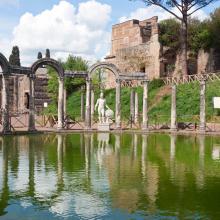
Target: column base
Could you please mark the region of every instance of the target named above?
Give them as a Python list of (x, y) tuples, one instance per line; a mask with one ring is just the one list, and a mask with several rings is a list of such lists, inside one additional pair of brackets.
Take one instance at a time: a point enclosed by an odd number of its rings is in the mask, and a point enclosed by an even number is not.
[(176, 128), (170, 128), (170, 131), (174, 133), (178, 131), (178, 129)]
[(2, 131), (2, 133), (3, 135), (12, 134), (12, 131), (10, 130), (6, 130), (8, 131)]
[(28, 128), (28, 132), (36, 132), (38, 130), (35, 128)]
[(199, 127), (199, 133), (206, 133), (206, 127)]
[(142, 127), (142, 131), (149, 132), (149, 127), (143, 126)]

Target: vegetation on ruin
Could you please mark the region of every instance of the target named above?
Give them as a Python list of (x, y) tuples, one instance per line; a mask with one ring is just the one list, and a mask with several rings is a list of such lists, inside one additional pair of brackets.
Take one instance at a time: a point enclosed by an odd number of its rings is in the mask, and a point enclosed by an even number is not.
[[(196, 19), (189, 19), (188, 24), (188, 48), (195, 56), (200, 49), (208, 50), (212, 48), (215, 49), (220, 49), (220, 22), (220, 8), (217, 8), (214, 12), (210, 14), (210, 18), (203, 21)], [(167, 19), (159, 22), (160, 32), (159, 39), (162, 45), (168, 47), (173, 51), (177, 51), (180, 46), (180, 30), (181, 26), (180, 22), (176, 19)]]
[(180, 45), (179, 49), (181, 68), (181, 74), (183, 75), (187, 75), (188, 73), (188, 62), (187, 58), (188, 44), (188, 26), (190, 17), (196, 12), (202, 8), (203, 8), (215, 0), (169, 0), (165, 1), (161, 0), (141, 0), (148, 6), (154, 5), (161, 8), (176, 18), (180, 23), (180, 30), (179, 34), (180, 38)]

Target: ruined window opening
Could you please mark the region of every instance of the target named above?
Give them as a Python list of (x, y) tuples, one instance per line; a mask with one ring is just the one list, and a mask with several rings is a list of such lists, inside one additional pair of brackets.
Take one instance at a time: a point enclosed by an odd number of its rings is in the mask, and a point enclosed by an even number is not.
[(146, 73), (145, 72), (145, 66), (143, 66), (140, 68), (140, 72)]
[(26, 109), (29, 109), (29, 97), (30, 99), (29, 94), (28, 92), (25, 92), (24, 97), (24, 105)]

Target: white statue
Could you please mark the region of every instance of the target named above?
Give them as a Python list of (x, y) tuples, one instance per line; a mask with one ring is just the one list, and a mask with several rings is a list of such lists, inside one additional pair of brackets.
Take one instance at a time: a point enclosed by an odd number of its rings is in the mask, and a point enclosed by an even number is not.
[[(105, 100), (103, 92), (101, 92), (100, 97), (97, 101), (95, 107), (95, 111), (98, 107), (99, 123), (107, 123), (105, 122), (109, 123), (109, 119), (113, 116), (111, 115), (115, 113), (110, 109), (106, 103), (106, 98)], [(105, 109), (106, 108), (109, 110), (105, 111)]]

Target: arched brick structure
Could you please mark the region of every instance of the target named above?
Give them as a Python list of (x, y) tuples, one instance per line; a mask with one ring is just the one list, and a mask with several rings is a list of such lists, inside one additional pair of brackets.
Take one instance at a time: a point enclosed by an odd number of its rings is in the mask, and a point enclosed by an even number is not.
[(95, 64), (90, 67), (88, 73), (89, 71), (89, 77), (91, 78), (92, 73), (96, 71), (98, 69), (103, 68), (108, 70), (112, 72), (112, 74), (113, 72), (117, 80), (119, 77), (120, 70), (119, 70), (114, 64), (106, 62), (99, 62)]
[[(47, 65), (53, 68), (57, 71), (58, 75), (59, 82), (59, 86), (58, 105), (58, 124), (57, 129), (59, 130), (64, 128), (64, 70), (62, 66), (62, 64), (55, 60), (50, 58), (44, 58), (37, 60), (31, 67), (31, 71), (33, 75), (36, 73), (37, 69), (43, 66), (43, 65)], [(34, 82), (33, 78), (35, 77), (30, 77), (30, 84), (32, 84), (32, 90), (29, 91), (32, 91), (32, 97), (34, 97)], [(33, 105), (33, 112), (34, 110), (34, 98), (32, 103)], [(33, 124), (33, 120), (29, 120), (32, 121)], [(33, 113), (34, 115), (34, 112)], [(34, 119), (34, 116), (33, 117)]]
[(87, 87), (86, 92), (87, 90), (86, 97), (86, 122), (88, 128), (92, 127), (91, 126), (91, 113), (90, 115), (91, 109), (91, 87), (90, 82), (91, 84), (92, 73), (93, 73), (98, 69), (102, 68), (106, 69), (110, 71), (115, 75), (116, 81), (116, 103), (115, 116), (116, 128), (120, 129), (121, 127), (121, 88), (120, 71), (114, 64), (106, 62), (98, 62), (90, 67), (88, 73)]
[(4, 75), (5, 74), (10, 74), (10, 65), (8, 61), (5, 56), (1, 53), (0, 54), (0, 65), (2, 69)]
[(49, 58), (44, 58), (37, 60), (31, 67), (32, 73), (35, 74), (38, 68), (42, 67), (43, 65), (47, 65), (54, 68), (57, 72), (59, 77), (62, 78), (64, 77), (64, 70), (61, 64), (57, 61), (53, 59)]

